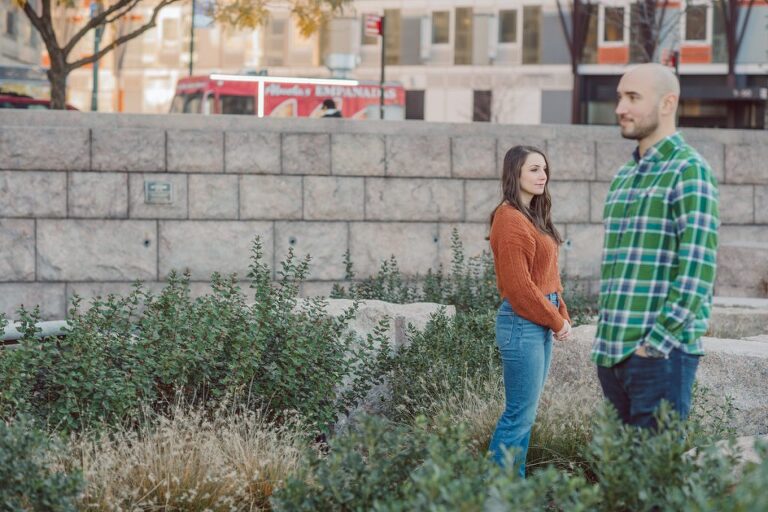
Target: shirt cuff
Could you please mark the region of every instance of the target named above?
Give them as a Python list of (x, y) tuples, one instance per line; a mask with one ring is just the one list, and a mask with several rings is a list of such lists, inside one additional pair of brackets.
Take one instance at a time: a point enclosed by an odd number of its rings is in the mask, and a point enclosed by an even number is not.
[(644, 342), (668, 356), (671, 351), (680, 346), (680, 342), (666, 329), (660, 323), (655, 323)]

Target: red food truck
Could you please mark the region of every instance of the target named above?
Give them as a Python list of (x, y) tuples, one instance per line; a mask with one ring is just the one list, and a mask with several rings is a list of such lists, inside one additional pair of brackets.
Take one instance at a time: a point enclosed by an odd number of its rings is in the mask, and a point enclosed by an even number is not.
[[(179, 80), (171, 107), (170, 113), (232, 114), (255, 115), (262, 117), (322, 117), (323, 100), (332, 99), (344, 118), (355, 119), (379, 119), (380, 87), (379, 82), (365, 82), (356, 80), (324, 78), (305, 78), (241, 75), (212, 74), (207, 76), (188, 77)], [(405, 92), (401, 84), (394, 82), (386, 82), (384, 88), (385, 119), (404, 119)]]

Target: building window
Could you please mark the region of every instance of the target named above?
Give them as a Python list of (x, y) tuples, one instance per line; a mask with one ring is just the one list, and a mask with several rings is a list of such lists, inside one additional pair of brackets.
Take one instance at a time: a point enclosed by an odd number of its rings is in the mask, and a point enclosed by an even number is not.
[(400, 9), (385, 9), (384, 13), (385, 31), (384, 40), (386, 55), (386, 64), (393, 65), (398, 65), (400, 61), (401, 22)]
[(472, 8), (457, 8), (455, 14), (455, 34), (454, 57), (454, 64), (459, 65), (467, 65), (472, 64), (472, 54), (473, 50), (472, 46), (473, 36), (473, 12)]
[(685, 17), (685, 40), (690, 41), (703, 42), (707, 41), (707, 15), (708, 7), (705, 5), (690, 5), (686, 8)]
[(540, 63), (540, 46), (541, 24), (541, 6), (524, 6), (523, 11), (523, 64), (536, 64)]
[(164, 44), (176, 44), (179, 40), (179, 20), (174, 18), (167, 18), (162, 21), (162, 38)]
[(475, 90), (473, 96), (473, 121), (480, 122), (491, 122), (491, 105), (492, 93), (488, 90)]
[(265, 34), (265, 42), (264, 65), (269, 66), (284, 66), (285, 42), (287, 38), (287, 28), (288, 20), (273, 17), (269, 21), (266, 27)]
[(501, 10), (499, 13), (499, 43), (513, 43), (517, 42), (517, 10)]
[(449, 20), (450, 16), (448, 11), (438, 11), (432, 13), (432, 44), (448, 44), (449, 42), (450, 21)]
[(605, 7), (604, 12), (603, 42), (624, 42), (625, 38), (625, 9), (622, 7)]
[(405, 120), (424, 120), (424, 114), (425, 92), (424, 90), (405, 90)]
[(6, 13), (6, 35), (12, 37), (16, 37), (18, 29), (17, 24), (16, 16), (16, 12), (10, 11)]
[(386, 64), (395, 65), (400, 64), (401, 38), (401, 14), (399, 9), (384, 9), (385, 23)]

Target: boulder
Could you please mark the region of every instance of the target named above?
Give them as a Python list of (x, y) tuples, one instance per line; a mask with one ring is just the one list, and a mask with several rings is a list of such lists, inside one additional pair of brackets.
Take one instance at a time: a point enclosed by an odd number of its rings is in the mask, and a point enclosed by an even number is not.
[[(373, 332), (380, 322), (386, 321), (388, 326), (387, 331), (390, 345), (395, 351), (409, 343), (407, 335), (409, 326), (422, 331), (426, 326), (431, 316), (443, 308), (447, 316), (451, 317), (455, 316), (455, 307), (431, 303), (395, 304), (377, 300), (365, 300), (360, 302), (354, 319), (349, 323), (349, 329), (362, 338)], [(370, 390), (365, 399), (351, 413), (349, 418), (339, 418), (336, 425), (336, 429), (342, 429), (359, 414), (364, 413), (376, 414), (382, 412), (382, 407), (390, 393), (389, 383), (385, 382)], [(340, 316), (353, 305), (354, 301), (346, 299), (327, 299), (326, 313), (333, 316)]]
[[(697, 374), (697, 382), (708, 389), (712, 399), (721, 402), (727, 397), (731, 398), (736, 409), (732, 418), (737, 432), (743, 435), (768, 434), (768, 395), (765, 391), (765, 384), (768, 380), (768, 343), (757, 341), (711, 338), (703, 338), (706, 355), (702, 358)], [(598, 403), (602, 396), (594, 365), (590, 359), (590, 352), (596, 329), (592, 324), (575, 328), (572, 340), (567, 342), (555, 342), (550, 375), (545, 392), (556, 393), (561, 390), (572, 393), (576, 388), (581, 389), (579, 400), (588, 403)]]

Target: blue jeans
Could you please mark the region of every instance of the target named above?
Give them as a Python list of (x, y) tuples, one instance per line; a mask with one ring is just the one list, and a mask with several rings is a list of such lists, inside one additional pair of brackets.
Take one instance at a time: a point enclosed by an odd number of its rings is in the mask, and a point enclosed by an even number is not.
[(690, 410), (692, 389), (700, 356), (687, 354), (675, 348), (670, 354), (668, 359), (644, 358), (634, 354), (610, 368), (598, 366), (598, 377), (605, 396), (615, 407), (622, 421), (626, 424), (647, 428), (656, 428), (655, 412), (663, 399), (667, 400), (682, 419), (686, 419)]
[[(516, 314), (506, 300), (499, 307), (496, 322), (496, 341), (502, 358), (505, 399), (505, 408), (498, 422), (490, 443), (489, 451), (496, 462), (503, 466), (505, 462), (505, 451), (510, 450), (514, 455), (514, 463), (518, 468), (518, 474), (525, 478), (525, 463), (532, 427), (535, 420), (538, 403), (550, 367), (552, 344), (552, 333), (548, 327), (541, 326), (527, 320)], [(554, 305), (558, 306), (557, 294), (549, 294), (548, 298)]]

